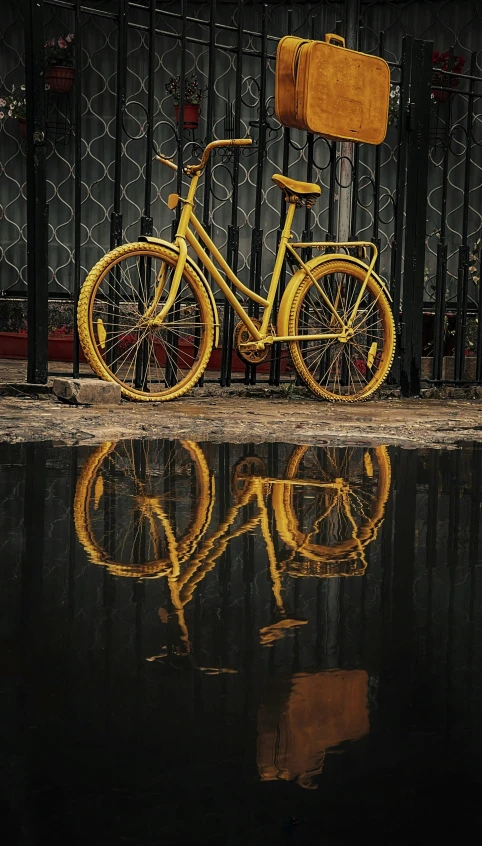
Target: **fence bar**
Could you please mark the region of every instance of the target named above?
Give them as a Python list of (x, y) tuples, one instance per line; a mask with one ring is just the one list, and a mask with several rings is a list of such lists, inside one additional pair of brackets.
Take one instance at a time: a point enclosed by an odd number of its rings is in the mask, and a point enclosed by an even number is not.
[[(309, 184), (313, 181), (314, 145), (314, 135), (311, 133), (307, 133), (307, 157), (306, 180)], [(311, 208), (307, 206), (305, 209), (305, 217), (304, 228), (302, 236), (303, 241), (308, 242), (313, 240), (312, 222), (313, 216)], [(304, 262), (309, 261), (312, 257), (312, 248), (304, 248), (302, 251), (302, 258)], [(311, 38), (315, 40), (315, 32), (316, 16), (311, 16)]]
[[(380, 199), (381, 177), (381, 154), (382, 146), (378, 144), (375, 148), (375, 159), (373, 189), (373, 214), (372, 243), (377, 247), (378, 255), (374, 270), (379, 273), (380, 257), (380, 238), (379, 234), (380, 220)], [(384, 49), (385, 35), (382, 30), (379, 37), (379, 56), (383, 57)]]
[[(239, 147), (233, 147), (233, 154), (231, 223), (228, 228), (227, 263), (236, 274), (238, 266), (239, 244), (238, 209), (239, 185), (239, 163), (240, 151)], [(241, 131), (241, 114), (242, 64), (243, 52), (242, 47), (244, 8), (243, 0), (238, 0), (237, 7), (238, 16), (237, 27), (236, 60), (235, 106), (234, 123), (234, 137), (239, 138)], [(232, 355), (234, 324), (234, 310), (226, 301), (224, 309), (223, 344), (223, 356), (221, 372), (221, 386), (227, 386), (231, 385)]]
[(146, 151), (145, 186), (144, 209), (141, 221), (141, 233), (144, 235), (152, 235), (153, 231), (153, 220), (151, 214), (151, 193), (153, 150), (154, 118), (154, 84), (155, 54), (155, 30), (156, 0), (150, 0), (148, 64), (147, 116)]
[[(266, 73), (267, 63), (266, 58), (262, 58), (260, 70), (259, 105), (257, 164), (254, 221), (254, 226), (252, 230), (249, 287), (259, 294), (261, 289), (261, 272), (263, 237), (263, 230), (261, 226), (261, 218), (263, 175), (263, 168), (265, 155), (266, 135)], [(267, 51), (267, 6), (263, 4), (261, 25), (262, 33), (262, 53), (265, 57)], [(245, 373), (245, 384), (256, 384), (256, 365), (247, 365)], [(248, 312), (250, 316), (259, 317), (259, 304), (250, 300)]]
[(398, 383), (400, 376), (400, 361), (401, 331), (400, 311), (404, 228), (404, 215), (406, 192), (407, 138), (408, 132), (408, 112), (410, 96), (410, 84), (412, 61), (413, 38), (409, 36), (404, 36), (402, 44), (402, 63), (401, 67), (398, 142), (397, 173), (396, 180), (396, 198), (394, 210), (394, 236), (392, 250), (391, 277), (391, 290), (394, 305), (393, 314), (395, 323), (398, 352), (392, 365), (392, 372), (394, 380)]
[(81, 0), (76, 0), (75, 9), (75, 32), (76, 70), (74, 86), (74, 111), (75, 133), (74, 164), (74, 249), (73, 328), (73, 377), (77, 378), (79, 374), (79, 342), (77, 322), (77, 310), (81, 284), (80, 276), (81, 272), (80, 250), (81, 246), (81, 197), (82, 177), (81, 170), (82, 148), (82, 135), (81, 131), (82, 121), (81, 86), (82, 41), (81, 22)]
[(111, 233), (110, 248), (120, 245), (122, 238), (122, 216), (120, 203), (121, 197), (122, 149), (122, 124), (126, 100), (127, 43), (127, 0), (119, 0), (119, 16), (117, 68), (116, 79), (116, 104), (115, 129), (114, 189), (113, 206), (111, 217)]
[(426, 221), (431, 90), (433, 43), (415, 40), (412, 49), (412, 73), (410, 83), (410, 99), (407, 168), (407, 194), (403, 308), (403, 319), (405, 326), (405, 342), (401, 352), (401, 363), (400, 382), (402, 394), (406, 396), (420, 394), (421, 370), (425, 246), (425, 238), (420, 237), (421, 232), (425, 233)]
[[(476, 380), (481, 382), (482, 378), (482, 297), (479, 285), (477, 315), (477, 347), (476, 370)], [(482, 262), (482, 249), (479, 253), (479, 262)]]
[(469, 249), (467, 245), (459, 246), (458, 256), (459, 255), (457, 282), (457, 302), (456, 325), (456, 336), (454, 370), (454, 382), (463, 381), (465, 360), (465, 341), (466, 335), (467, 313), (468, 279), (469, 253)]
[(44, 43), (44, 0), (24, 0), (25, 42), (25, 73), (27, 98), (26, 111), (27, 135), (27, 273), (28, 282), (27, 297), (28, 346), (27, 381), (33, 383), (46, 383), (48, 376), (48, 209), (46, 199), (46, 169)]
[[(462, 245), (459, 251), (459, 263), (456, 324), (456, 342), (454, 372), (455, 381), (463, 380), (465, 365), (465, 349), (467, 322), (467, 309), (469, 266), (468, 227), (470, 187), (471, 160), (472, 154), (474, 81), (470, 79), (469, 86), (466, 131), (466, 144), (465, 157), (463, 217), (462, 224)], [(477, 53), (473, 52), (471, 57), (470, 74), (474, 74), (476, 70)]]
[(437, 247), (437, 261), (435, 303), (434, 328), (433, 369), (432, 375), (434, 380), (438, 381), (442, 379), (443, 375), (443, 365), (445, 322), (445, 306), (446, 286), (447, 264), (447, 245), (444, 243), (439, 243)]
[[(206, 144), (212, 140), (213, 129), (215, 88), (214, 90), (216, 64), (215, 66), (216, 29), (215, 25), (216, 9), (216, 0), (210, 0), (209, 54), (208, 65), (208, 86), (207, 103), (206, 126)], [(212, 170), (213, 156), (211, 155), (208, 159), (205, 170), (203, 205), (203, 225), (210, 235), (210, 211)]]
[[(208, 59), (208, 86), (206, 116), (206, 129), (205, 144), (209, 143), (213, 138), (214, 105), (216, 70), (216, 0), (210, 0), (209, 46)], [(203, 225), (208, 235), (212, 236), (212, 228), (210, 220), (212, 173), (213, 161), (213, 154), (208, 159), (205, 169), (203, 199)], [(212, 284), (200, 259), (198, 259), (198, 265), (210, 284)], [(204, 371), (198, 383), (201, 388), (204, 384), (205, 374)], [(208, 254), (207, 247), (203, 247)]]
[[(269, 385), (279, 385), (280, 375), (281, 352), (279, 344), (273, 344), (271, 353), (269, 381)], [(283, 130), (283, 147), (282, 170), (283, 175), (288, 176), (290, 148), (290, 129), (285, 126)], [(281, 300), (283, 294), (286, 286), (286, 259), (281, 269), (278, 287), (276, 293), (273, 314), (273, 321), (275, 320)], [(283, 193), (281, 191), (280, 210), (280, 218), (276, 244), (278, 250), (282, 231), (286, 214), (286, 205)], [(291, 34), (293, 23), (293, 13), (292, 9), (288, 9), (287, 18), (287, 30), (286, 34)]]

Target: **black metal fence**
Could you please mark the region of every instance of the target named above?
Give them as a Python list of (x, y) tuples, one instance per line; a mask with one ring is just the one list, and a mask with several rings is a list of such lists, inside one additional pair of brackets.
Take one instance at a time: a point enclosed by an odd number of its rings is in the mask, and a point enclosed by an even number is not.
[[(1, 95), (26, 84), (27, 129), (25, 142), (11, 118), (2, 120), (1, 259), (2, 329), (8, 329), (12, 303), (28, 299), (28, 379), (40, 382), (47, 380), (49, 331), (53, 301), (60, 303), (61, 327), (73, 328), (73, 374), (79, 373), (79, 353), (75, 327), (76, 301), (85, 274), (107, 249), (144, 232), (171, 238), (173, 218), (165, 203), (177, 180), (152, 164), (154, 147), (187, 162), (212, 138), (253, 135), (253, 148), (230, 156), (220, 154), (207, 166), (201, 198), (203, 223), (244, 282), (258, 291), (266, 287), (284, 214), (283, 200), (270, 178), (276, 171), (323, 184), (320, 206), (299, 215), (294, 227), (301, 238), (334, 239), (341, 234), (373, 240), (380, 248), (379, 270), (391, 289), (399, 344), (391, 378), (407, 394), (419, 393), (421, 380), (475, 384), (482, 380), (481, 300), (479, 296), (481, 217), (481, 116), (479, 112), (482, 76), (477, 49), (482, 31), (481, 2), (365, 2), (274, 3), (172, 0), (161, 4), (155, 0), (82, 2), (78, 0), (25, 0), (22, 8), (11, 2), (2, 20)], [(351, 45), (389, 59), (392, 75), (391, 119), (386, 141), (376, 149), (363, 144), (352, 148), (279, 126), (274, 115), (274, 58), (278, 38), (289, 32), (322, 39), (326, 32), (351, 33)], [(70, 92), (44, 91), (44, 40), (69, 33), (75, 36), (75, 78)], [(172, 76), (188, 77), (193, 71), (207, 91), (196, 126), (187, 128), (184, 103), (177, 120), (166, 86)], [(228, 385), (233, 377), (254, 383), (257, 368), (237, 370), (232, 353), (233, 311), (222, 308), (222, 367), (210, 376)], [(274, 352), (268, 372), (257, 375), (275, 384), (286, 377), (278, 351)], [(280, 294), (290, 271), (285, 268)]]

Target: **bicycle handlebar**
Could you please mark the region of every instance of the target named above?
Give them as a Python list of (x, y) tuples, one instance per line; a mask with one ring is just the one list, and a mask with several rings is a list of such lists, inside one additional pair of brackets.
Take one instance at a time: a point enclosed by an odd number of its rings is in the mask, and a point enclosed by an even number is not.
[[(196, 165), (188, 165), (185, 169), (186, 174), (190, 176), (201, 173), (206, 164), (212, 149), (223, 147), (242, 146), (250, 146), (252, 143), (252, 138), (245, 138), (241, 139), (229, 139), (212, 141), (205, 148), (200, 162)], [(178, 168), (171, 159), (160, 154), (156, 154), (156, 159), (177, 172)]]

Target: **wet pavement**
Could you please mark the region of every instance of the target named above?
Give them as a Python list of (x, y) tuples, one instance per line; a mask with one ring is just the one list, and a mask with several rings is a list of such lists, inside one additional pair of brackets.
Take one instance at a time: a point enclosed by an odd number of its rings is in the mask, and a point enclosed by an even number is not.
[[(56, 446), (51, 442), (0, 444), (0, 526), (1, 592), (0, 699), (2, 840), (9, 844), (93, 844), (265, 846), (291, 844), (338, 846), (367, 843), (383, 846), (434, 841), (443, 846), (477, 843), (473, 833), (480, 826), (482, 666), (481, 444), (454, 449), (403, 449), (395, 446), (264, 443), (235, 444), (183, 440), (112, 439), (96, 445)], [(39, 413), (45, 403), (29, 400)]]
[(119, 407), (75, 407), (63, 404), (50, 395), (33, 395), (0, 396), (0, 441), (18, 442), (51, 439), (67, 444), (98, 443), (110, 439), (144, 437), (155, 438), (183, 437), (204, 440), (240, 442), (272, 442), (349, 444), (354, 443), (384, 443), (408, 446), (452, 445), (462, 442), (482, 441), (482, 401), (454, 400), (387, 399), (346, 405), (328, 403), (304, 397), (285, 398), (281, 389), (276, 392), (260, 387), (246, 391), (241, 397), (239, 387), (223, 392), (216, 388), (206, 387), (181, 400), (158, 404), (123, 402)]

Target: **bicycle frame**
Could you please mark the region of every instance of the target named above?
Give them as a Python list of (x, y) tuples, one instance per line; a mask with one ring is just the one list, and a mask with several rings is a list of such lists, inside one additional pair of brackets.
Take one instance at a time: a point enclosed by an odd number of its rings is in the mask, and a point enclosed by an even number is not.
[[(211, 143), (206, 149), (200, 164), (185, 169), (192, 180), (186, 200), (175, 194), (170, 194), (168, 204), (173, 210), (180, 201), (183, 206), (174, 242), (179, 251), (179, 257), (166, 301), (158, 315), (152, 321), (152, 325), (157, 326), (163, 323), (177, 296), (187, 258), (187, 244), (189, 244), (207, 271), (215, 281), (238, 316), (247, 328), (254, 342), (242, 346), (246, 348), (262, 348), (267, 344), (286, 341), (306, 340), (306, 335), (278, 335), (269, 333), (270, 322), (284, 259), (288, 252), (314, 284), (325, 304), (340, 327), (340, 331), (320, 334), (310, 334), (310, 341), (321, 340), (348, 339), (347, 332), (353, 325), (369, 279), (374, 269), (378, 254), (377, 246), (370, 242), (351, 241), (345, 242), (290, 242), (292, 237), (291, 228), (296, 207), (296, 203), (289, 203), (271, 278), (267, 298), (263, 297), (244, 285), (227, 263), (194, 213), (195, 196), (201, 172), (213, 146), (246, 146), (224, 141)], [(372, 249), (371, 261), (366, 267), (366, 274), (349, 319), (346, 324), (329, 298), (318, 283), (309, 265), (303, 261), (296, 250), (306, 248), (326, 249), (335, 247), (345, 249), (352, 247)], [(235, 289), (263, 308), (263, 313), (260, 328), (255, 325), (238, 299), (221, 274), (207, 251), (211, 254)], [(152, 304), (144, 314), (144, 319), (149, 321), (156, 308), (164, 287), (162, 282), (155, 293)], [(177, 171), (177, 166), (162, 156), (157, 156), (158, 160)]]

